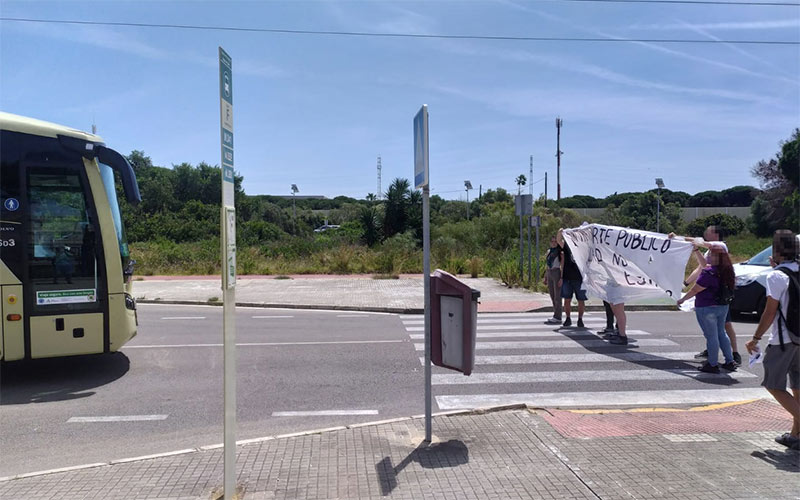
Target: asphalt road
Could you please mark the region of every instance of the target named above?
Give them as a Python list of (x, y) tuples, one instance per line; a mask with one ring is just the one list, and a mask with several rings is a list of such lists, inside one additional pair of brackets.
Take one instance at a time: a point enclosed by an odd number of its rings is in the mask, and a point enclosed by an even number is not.
[[(207, 306), (145, 305), (139, 305), (139, 334), (119, 354), (4, 364), (0, 381), (0, 476), (164, 452), (222, 442), (222, 308)], [(424, 412), (422, 351), (417, 350), (420, 317), (331, 311), (313, 311), (240, 308), (237, 312), (238, 376), (238, 439), (243, 439), (418, 414)], [(643, 399), (629, 404), (648, 404), (646, 395), (677, 391), (685, 404), (693, 403), (692, 394), (733, 388), (757, 390), (762, 368), (743, 369), (737, 376), (696, 377), (696, 362), (688, 355), (705, 347), (693, 314), (676, 312), (628, 313), (631, 336), (639, 341), (625, 348), (606, 346), (588, 330), (560, 331), (541, 325), (542, 315), (482, 315), (479, 320), (478, 361), (472, 378), (438, 368), (434, 369), (435, 410), (490, 402), (521, 394), (547, 402), (552, 395), (573, 394), (567, 406), (582, 402), (587, 392), (596, 392), (599, 398), (586, 400), (586, 406), (604, 404), (601, 394), (616, 393)], [(743, 340), (753, 334), (755, 322), (737, 322), (736, 327)], [(557, 342), (533, 348), (529, 345), (490, 344), (494, 342)], [(587, 326), (592, 328), (602, 322), (602, 314), (587, 315)], [(653, 358), (633, 359), (634, 353), (656, 353)]]

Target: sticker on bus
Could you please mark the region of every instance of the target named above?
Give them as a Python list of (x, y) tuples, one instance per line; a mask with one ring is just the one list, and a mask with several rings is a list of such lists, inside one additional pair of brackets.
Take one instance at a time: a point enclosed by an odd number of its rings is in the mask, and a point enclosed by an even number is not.
[(36, 301), (38, 305), (44, 305), (74, 303), (90, 303), (96, 301), (96, 289), (79, 289), (77, 290), (66, 290), (44, 291), (36, 292)]

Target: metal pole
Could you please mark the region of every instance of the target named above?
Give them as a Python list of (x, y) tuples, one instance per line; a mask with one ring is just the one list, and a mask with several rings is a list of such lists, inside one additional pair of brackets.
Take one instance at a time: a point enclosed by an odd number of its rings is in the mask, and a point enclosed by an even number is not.
[(520, 196), (520, 204), (519, 228), (519, 247), (520, 251), (519, 258), (519, 268), (520, 282), (524, 282), (523, 261), (523, 256), (524, 252), (523, 245), (523, 220), (524, 216), (521, 214), (523, 213), (521, 199), (521, 195), (517, 195)]
[(657, 233), (660, 233), (660, 186), (657, 191), (658, 191), (657, 200)]
[(466, 207), (467, 216), (467, 220), (471, 219), (470, 218), (469, 209), (470, 211), (469, 200), (469, 189), (466, 189), (467, 208)]
[(296, 213), (295, 196), (296, 196), (293, 192), (293, 234), (297, 235), (296, 234)]
[(547, 172), (545, 172), (545, 195), (544, 206), (546, 209), (547, 205), (548, 187), (548, 185)]
[(540, 276), (539, 269), (540, 260), (539, 239), (539, 226), (538, 223), (535, 229), (536, 235), (535, 243), (536, 245), (536, 267), (535, 276), (536, 282), (538, 285)]
[(236, 426), (236, 344), (235, 315), (235, 289), (226, 287), (223, 291), (223, 311), (224, 361), (224, 487), (224, 495), (226, 499), (234, 498), (236, 487), (236, 470), (235, 466), (236, 448), (235, 430)]
[(562, 120), (559, 118), (556, 119), (557, 133), (557, 200), (560, 200), (561, 196), (560, 171), (560, 159), (561, 155), (560, 144), (560, 129), (562, 125)]
[(424, 308), (425, 346), (425, 440), (431, 443), (432, 435), (432, 411), (431, 376), (431, 307), (430, 284), (430, 229), (429, 220), (430, 216), (429, 201), (429, 185), (424, 185), (423, 190), (423, 264)]
[(531, 264), (531, 231), (530, 226), (531, 216), (528, 217), (527, 232), (527, 236), (528, 258), (528, 268), (527, 277), (529, 286), (531, 282), (531, 269), (532, 265)]

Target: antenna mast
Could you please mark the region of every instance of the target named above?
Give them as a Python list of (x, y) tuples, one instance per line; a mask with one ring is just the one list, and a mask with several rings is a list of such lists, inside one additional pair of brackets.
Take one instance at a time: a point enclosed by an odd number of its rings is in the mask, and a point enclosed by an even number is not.
[(382, 190), (381, 173), (382, 167), (381, 162), (381, 158), (380, 154), (377, 158), (377, 200), (383, 200)]

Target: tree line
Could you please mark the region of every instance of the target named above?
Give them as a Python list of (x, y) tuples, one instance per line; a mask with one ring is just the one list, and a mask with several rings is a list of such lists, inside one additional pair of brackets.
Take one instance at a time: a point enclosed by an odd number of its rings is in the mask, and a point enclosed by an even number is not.
[[(296, 219), (293, 215), (291, 198), (264, 195), (246, 195), (242, 188), (243, 177), (236, 175), (235, 180), (235, 195), (237, 210), (237, 240), (240, 245), (256, 245), (285, 240), (294, 236), (309, 238), (324, 221), (342, 226), (327, 237), (372, 247), (400, 235), (406, 235), (409, 242), (421, 243), (422, 217), (421, 192), (411, 189), (408, 179), (394, 178), (381, 201), (373, 194), (360, 199), (341, 196), (331, 199), (296, 199)], [(219, 211), (221, 192), (219, 167), (201, 163), (195, 166), (183, 163), (168, 168), (155, 166), (143, 151), (134, 151), (127, 157), (135, 170), (143, 201), (136, 207), (122, 201), (122, 210), (128, 238), (131, 242), (163, 240), (180, 243), (218, 238), (219, 232)], [(782, 143), (774, 158), (758, 162), (751, 171), (762, 187), (736, 186), (720, 191), (705, 191), (691, 195), (681, 191), (661, 190), (661, 232), (682, 229), (680, 208), (688, 206), (753, 206), (749, 229), (757, 235), (770, 234), (777, 227), (798, 228), (798, 175), (800, 171), (800, 130), (795, 130), (790, 139)], [(558, 200), (536, 199), (535, 207), (544, 208), (545, 202), (550, 211), (568, 208), (606, 208), (598, 221), (615, 225), (655, 230), (657, 197), (656, 190), (637, 193), (615, 193), (604, 198), (578, 195)], [(513, 195), (503, 188), (488, 190), (469, 203), (470, 220), (492, 215), (513, 215)], [(436, 227), (467, 220), (467, 202), (432, 195), (430, 201), (432, 225)], [(523, 175), (515, 179), (520, 188), (526, 182)]]

